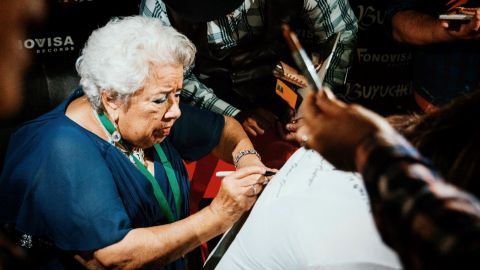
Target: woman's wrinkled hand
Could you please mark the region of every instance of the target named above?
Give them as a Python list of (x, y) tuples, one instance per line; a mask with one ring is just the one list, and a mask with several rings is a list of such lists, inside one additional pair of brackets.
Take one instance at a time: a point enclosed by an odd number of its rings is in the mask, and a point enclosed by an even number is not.
[(264, 182), (269, 180), (263, 175), (266, 171), (265, 167), (255, 166), (250, 166), (241, 168), (224, 178), (223, 179), (220, 189), (217, 195), (213, 200), (210, 206), (213, 212), (221, 217), (226, 222), (232, 224), (239, 219), (241, 215), (252, 207), (264, 186)]

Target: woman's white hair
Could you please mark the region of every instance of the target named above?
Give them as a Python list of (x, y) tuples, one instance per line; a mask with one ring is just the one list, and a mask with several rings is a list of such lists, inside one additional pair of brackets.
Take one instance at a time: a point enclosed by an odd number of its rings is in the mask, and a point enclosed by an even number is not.
[(192, 42), (185, 36), (181, 34), (171, 27), (163, 25), (161, 21), (157, 19), (138, 16), (114, 18), (105, 26), (94, 31), (89, 38), (76, 64), (78, 72), (81, 78), (80, 83), (94, 110), (104, 110), (101, 100), (101, 92), (110, 91), (115, 96), (124, 100), (143, 87), (150, 70), (152, 64), (182, 64), (185, 70), (192, 66), (196, 50)]

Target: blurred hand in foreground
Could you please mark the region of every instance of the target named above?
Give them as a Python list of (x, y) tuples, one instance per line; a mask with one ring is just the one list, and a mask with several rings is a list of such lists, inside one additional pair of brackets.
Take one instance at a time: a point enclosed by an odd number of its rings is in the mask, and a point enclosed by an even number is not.
[(309, 94), (304, 101), (304, 125), (297, 130), (296, 138), (299, 143), (317, 151), (337, 168), (345, 170), (355, 170), (355, 152), (358, 145), (367, 138), (377, 132), (394, 132), (393, 128), (388, 124), (384, 118), (358, 105), (348, 105), (337, 99), (329, 89), (325, 88), (316, 94)]

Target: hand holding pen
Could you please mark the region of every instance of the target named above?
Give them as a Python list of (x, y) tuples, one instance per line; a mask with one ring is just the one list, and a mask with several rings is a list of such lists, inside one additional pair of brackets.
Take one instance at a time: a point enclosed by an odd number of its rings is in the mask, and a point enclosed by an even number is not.
[[(235, 171), (220, 171), (216, 172), (216, 177), (225, 177), (233, 173)], [(272, 176), (276, 174), (276, 172), (274, 171), (268, 171), (268, 170), (262, 175), (265, 176)]]
[[(322, 91), (324, 80), (332, 59), (333, 55), (340, 40), (341, 33), (337, 33), (334, 37), (332, 46), (327, 58), (323, 61), (322, 65), (315, 67), (300, 43), (295, 33), (291, 31), (288, 25), (284, 24), (282, 27), (282, 32), (287, 44), (291, 51), (293, 59), (303, 75), (307, 80), (309, 86), (305, 89), (301, 89), (297, 92), (305, 99), (309, 91), (318, 92)], [(288, 133), (284, 135), (285, 139), (290, 140), (295, 137), (301, 146), (306, 146), (309, 138), (309, 133), (297, 134), (297, 131), (303, 126), (303, 110), (301, 106), (295, 117), (286, 127)]]
[[(263, 183), (262, 180), (259, 180), (260, 183), (264, 185), (268, 184), (272, 177), (276, 174), (277, 170), (268, 169), (262, 174), (263, 178)], [(236, 171), (219, 171), (215, 173), (216, 177), (226, 177), (230, 175)], [(261, 193), (259, 192), (257, 193), (256, 187), (253, 185), (252, 187), (253, 193), (257, 194)]]

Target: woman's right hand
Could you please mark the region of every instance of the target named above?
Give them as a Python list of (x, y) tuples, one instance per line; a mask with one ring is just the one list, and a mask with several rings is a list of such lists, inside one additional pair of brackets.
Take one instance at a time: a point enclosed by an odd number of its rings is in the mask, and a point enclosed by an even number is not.
[(250, 209), (253, 205), (264, 186), (264, 182), (268, 179), (263, 175), (265, 172), (265, 167), (255, 166), (249, 166), (241, 168), (224, 178), (223, 179), (220, 189), (217, 195), (213, 200), (210, 206), (213, 212), (216, 214), (229, 226), (238, 220), (242, 214)]

